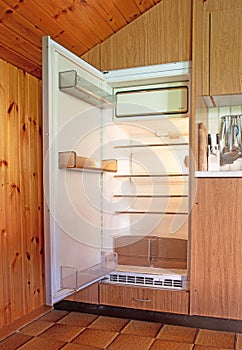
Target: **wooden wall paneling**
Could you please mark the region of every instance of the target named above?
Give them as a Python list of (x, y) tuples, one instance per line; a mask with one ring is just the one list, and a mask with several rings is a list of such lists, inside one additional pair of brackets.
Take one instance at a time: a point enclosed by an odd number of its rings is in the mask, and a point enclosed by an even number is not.
[(29, 231), (26, 226), (26, 210), (29, 210), (26, 207), (26, 182), (28, 178), (28, 174), (26, 170), (25, 163), (29, 164), (29, 142), (27, 142), (28, 149), (25, 149), (25, 139), (27, 132), (27, 124), (25, 124), (23, 120), (25, 116), (25, 92), (26, 84), (25, 73), (19, 69), (18, 74), (18, 100), (19, 122), (19, 141), (20, 163), (20, 187), (22, 203), (21, 210), (21, 224), (23, 233), (22, 236), (22, 257), (23, 261), (22, 280), (21, 282), (22, 284), (24, 295), (23, 294), (24, 315), (29, 309), (29, 302), (31, 302), (31, 298), (26, 296), (27, 282), (27, 268), (26, 263), (28, 260), (26, 253), (25, 245), (26, 237)]
[(145, 13), (137, 19), (113, 35), (101, 44), (101, 70), (107, 70), (164, 63), (191, 60), (191, 0), (176, 0), (172, 2), (164, 0)]
[(188, 314), (188, 307), (189, 293), (184, 291), (165, 290), (127, 286), (120, 285), (116, 285), (101, 283), (100, 286), (100, 304), (107, 305), (116, 306), (146, 310), (151, 310), (156, 311), (176, 313), (183, 314)]
[(37, 128), (36, 132), (37, 136), (37, 157), (38, 161), (37, 166), (37, 176), (38, 198), (38, 232), (39, 242), (38, 246), (39, 266), (39, 275), (38, 279), (39, 283), (38, 300), (38, 305), (44, 305), (46, 300), (45, 287), (45, 270), (44, 247), (44, 219), (43, 215), (44, 209), (44, 199), (43, 176), (43, 131), (42, 133), (43, 128), (42, 115), (43, 115), (42, 104), (42, 80), (36, 80), (38, 84), (38, 95), (37, 112), (36, 110), (37, 116)]
[(24, 180), (25, 184), (26, 206), (26, 219), (25, 223), (27, 227), (25, 243), (25, 255), (27, 271), (27, 285), (26, 283), (27, 298), (29, 301), (28, 309), (32, 310), (33, 309), (40, 306), (44, 302), (43, 267), (43, 229), (40, 217), (40, 211), (42, 211), (42, 197), (40, 193), (42, 189), (41, 181), (42, 177), (42, 165), (40, 133), (40, 115), (41, 111), (39, 105), (39, 92), (40, 86), (36, 78), (29, 75), (26, 77), (25, 92), (25, 119), (24, 123), (27, 130), (28, 138), (23, 146), (28, 155), (25, 167), (26, 171)]
[(0, 192), (1, 205), (0, 210), (0, 223), (1, 227), (0, 246), (1, 251), (0, 260), (0, 276), (1, 280), (0, 289), (0, 327), (4, 326), (44, 304), (43, 247), (43, 227), (42, 222), (43, 218), (42, 201), (42, 161), (41, 136), (39, 128), (41, 121), (41, 83), (35, 78), (1, 60), (0, 65), (1, 78), (0, 83), (0, 118), (1, 122), (0, 135), (0, 179), (1, 183)]
[(8, 204), (7, 200), (8, 186), (8, 159), (7, 152), (8, 146), (6, 141), (7, 127), (7, 122), (8, 96), (9, 74), (9, 67), (7, 63), (1, 60), (0, 61), (0, 70), (1, 74), (0, 87), (0, 125), (1, 123), (0, 132), (0, 204), (0, 252), (1, 250), (0, 259), (0, 278), (1, 282), (0, 287), (0, 328), (11, 321), (10, 302), (10, 291), (11, 287), (8, 268), (9, 264), (8, 259), (8, 241), (7, 218), (7, 212)]
[(9, 103), (7, 113), (7, 117), (8, 123), (7, 128), (8, 160), (9, 165), (8, 170), (8, 208), (7, 221), (8, 233), (9, 265), (10, 283), (11, 287), (10, 291), (11, 301), (11, 309), (12, 319), (16, 319), (23, 315), (25, 306), (24, 294), (22, 281), (23, 279), (23, 262), (22, 239), (23, 235), (22, 216), (22, 194), (20, 184), (20, 175), (21, 171), (20, 164), (20, 141), (19, 134), (20, 130), (19, 115), (19, 105), (22, 101), (18, 101), (18, 69), (12, 66), (11, 65), (9, 72)]
[(26, 255), (29, 266), (29, 273), (30, 275), (28, 279), (29, 286), (28, 290), (30, 294), (32, 302), (32, 309), (35, 305), (35, 296), (37, 292), (38, 285), (36, 285), (38, 276), (38, 251), (36, 251), (36, 246), (37, 244), (36, 239), (38, 239), (37, 233), (38, 227), (38, 218), (36, 210), (38, 195), (38, 189), (36, 186), (36, 176), (38, 176), (36, 168), (36, 140), (37, 140), (35, 131), (36, 127), (36, 105), (35, 101), (37, 100), (36, 91), (36, 86), (32, 78), (29, 75), (27, 80), (28, 84), (28, 95), (27, 110), (29, 122), (30, 138), (30, 146), (29, 159), (30, 165), (28, 177), (28, 181), (30, 189), (30, 230), (27, 239), (28, 239)]
[(191, 314), (196, 315), (237, 319), (242, 319), (242, 283), (241, 279), (242, 259), (242, 251), (241, 247), (242, 239), (242, 206), (241, 202), (242, 194), (242, 178), (206, 178), (198, 180), (198, 185), (197, 200), (192, 212), (191, 260), (191, 302), (190, 304)]
[(24, 80), (24, 101), (23, 110), (21, 116), (21, 149), (20, 147), (21, 155), (21, 161), (22, 175), (21, 179), (22, 183), (23, 201), (24, 210), (23, 215), (23, 225), (25, 234), (23, 238), (24, 269), (24, 278), (23, 283), (25, 288), (26, 310), (33, 310), (33, 305), (31, 291), (31, 267), (29, 243), (29, 238), (31, 230), (31, 214), (30, 210), (31, 202), (31, 196), (30, 173), (30, 154), (31, 150), (30, 137), (30, 125), (28, 109), (29, 94), (28, 79), (28, 75)]
[(31, 148), (30, 157), (30, 175), (29, 179), (31, 195), (30, 209), (31, 221), (31, 231), (29, 234), (30, 245), (31, 277), (32, 283), (31, 288), (33, 303), (33, 307), (35, 308), (39, 306), (39, 293), (41, 293), (42, 279), (40, 279), (41, 262), (40, 249), (39, 245), (41, 232), (39, 232), (39, 207), (41, 204), (38, 197), (39, 193), (42, 189), (42, 185), (39, 189), (40, 182), (38, 178), (41, 177), (42, 170), (41, 169), (42, 164), (39, 149), (39, 118), (38, 114), (39, 110), (39, 95), (38, 91), (39, 87), (36, 79), (28, 75), (29, 93), (29, 97), (28, 101), (29, 105), (29, 109), (30, 141), (30, 150)]
[(96, 68), (100, 70), (101, 69), (100, 54), (100, 43), (83, 55), (80, 57), (90, 64)]

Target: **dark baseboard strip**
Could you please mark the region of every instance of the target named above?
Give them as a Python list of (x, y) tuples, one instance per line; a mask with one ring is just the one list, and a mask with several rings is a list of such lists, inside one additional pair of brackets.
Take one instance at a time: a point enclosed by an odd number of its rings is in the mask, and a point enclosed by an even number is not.
[(98, 315), (133, 319), (154, 322), (158, 322), (164, 324), (178, 325), (183, 326), (223, 331), (242, 333), (242, 321), (229, 319), (215, 318), (199, 316), (185, 315), (169, 313), (142, 310), (109, 306), (83, 303), (72, 301), (66, 301), (64, 300), (54, 305), (54, 308), (58, 310), (64, 310), (72, 312), (77, 312), (90, 313)]

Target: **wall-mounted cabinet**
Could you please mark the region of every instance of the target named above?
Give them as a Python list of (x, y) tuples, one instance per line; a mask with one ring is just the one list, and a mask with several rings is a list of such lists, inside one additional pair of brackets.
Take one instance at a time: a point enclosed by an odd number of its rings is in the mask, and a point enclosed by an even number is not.
[(215, 96), (213, 101), (217, 106), (222, 105), (228, 105), (232, 104), (237, 105), (241, 104), (242, 98), (237, 96), (230, 96), (221, 100), (215, 97), (219, 95), (233, 95), (242, 94), (242, 49), (241, 45), (242, 25), (242, 1), (234, 1), (207, 0), (203, 6), (203, 16), (204, 26), (203, 31), (204, 35), (203, 56), (203, 95), (207, 96)]
[(187, 61), (191, 59), (191, 13), (192, 11), (191, 0), (163, 0), (153, 8), (106, 40), (100, 46), (101, 71), (109, 70), (158, 64), (172, 62)]

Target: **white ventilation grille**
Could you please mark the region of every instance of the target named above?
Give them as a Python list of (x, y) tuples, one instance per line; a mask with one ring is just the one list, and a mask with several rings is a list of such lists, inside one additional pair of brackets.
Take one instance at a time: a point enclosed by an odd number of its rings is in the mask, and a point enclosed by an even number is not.
[(140, 286), (153, 287), (165, 289), (170, 289), (187, 290), (187, 280), (185, 276), (173, 275), (153, 275), (134, 273), (118, 272), (114, 272), (107, 276), (106, 283), (113, 283), (133, 285)]

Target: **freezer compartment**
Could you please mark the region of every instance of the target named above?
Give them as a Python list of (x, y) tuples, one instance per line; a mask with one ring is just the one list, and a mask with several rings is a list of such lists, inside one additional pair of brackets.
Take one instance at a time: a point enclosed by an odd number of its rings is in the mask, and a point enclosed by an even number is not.
[(187, 269), (187, 240), (183, 239), (167, 238), (152, 236), (143, 237), (141, 236), (129, 235), (131, 236), (122, 236), (114, 238), (114, 249), (118, 256), (118, 264), (124, 265), (139, 266), (147, 267), (152, 266), (157, 268), (178, 269)]
[(61, 275), (61, 281), (60, 286), (61, 288), (79, 290), (93, 283), (98, 281), (108, 274), (115, 270), (117, 267), (118, 258), (116, 253), (107, 253), (109, 254), (104, 254), (103, 258), (101, 262), (84, 270), (80, 270), (75, 267), (61, 266), (60, 277)]
[(181, 117), (187, 115), (189, 107), (189, 92), (187, 82), (174, 82), (176, 83), (163, 84), (147, 85), (132, 87), (119, 88), (115, 89), (117, 104), (116, 102), (115, 116), (117, 119), (124, 118), (135, 118), (156, 116), (169, 115)]

